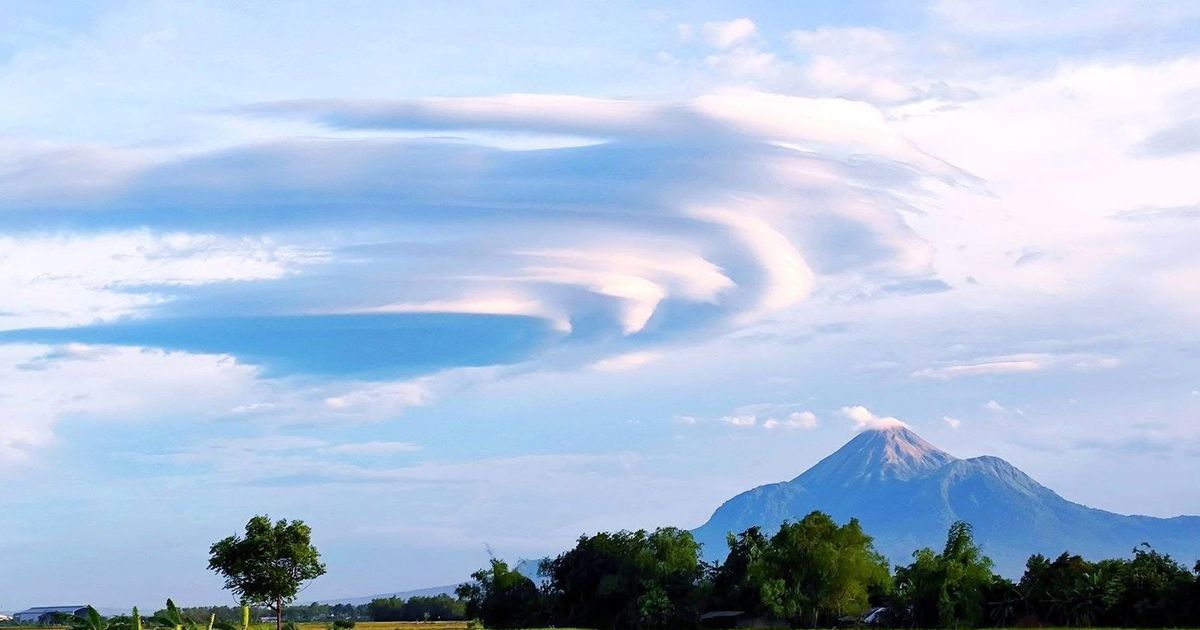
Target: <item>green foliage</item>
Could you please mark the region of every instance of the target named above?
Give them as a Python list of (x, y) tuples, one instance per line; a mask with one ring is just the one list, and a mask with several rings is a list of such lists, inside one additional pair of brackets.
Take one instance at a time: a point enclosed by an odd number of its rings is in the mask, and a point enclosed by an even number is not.
[(1083, 627), (1097, 625), (1109, 625), (1129, 627), (1163, 627), (1200, 624), (1200, 580), (1167, 555), (1158, 553), (1146, 544), (1134, 549), (1132, 559), (1112, 559), (1090, 562), (1077, 555), (1063, 554), (1052, 562), (1039, 554), (1030, 557), (1019, 586), (1026, 605), (1026, 615), (1039, 623)]
[(331, 625), (331, 629), (336, 630), (350, 630), (356, 626), (356, 622), (352, 620), (339, 619), (334, 621)]
[(967, 523), (959, 521), (951, 525), (943, 552), (938, 554), (927, 548), (914, 553), (914, 562), (908, 566), (898, 568), (895, 580), (900, 600), (906, 606), (905, 611), (919, 627), (945, 627), (976, 626), (984, 623), (988, 595), (994, 591), (997, 578), (992, 574), (992, 561), (983, 554), (974, 540), (971, 526)]
[(1168, 555), (1158, 553), (1148, 545), (1144, 544), (1133, 550), (1133, 558), (1117, 569), (1114, 576), (1115, 587), (1109, 599), (1112, 611), (1108, 616), (1112, 622), (1125, 626), (1164, 627), (1180, 625), (1189, 621), (1184, 618), (1190, 603), (1195, 603), (1190, 598), (1194, 583), (1194, 576)]
[(698, 561), (698, 546), (689, 534), (676, 529), (607, 533), (581, 537), (573, 549), (539, 566), (547, 582), (542, 589), (500, 560), (473, 575), (473, 581), (457, 589), (469, 617), (482, 619), (482, 627), (509, 628), (545, 625), (613, 630), (673, 630), (698, 627), (701, 611), (741, 611), (733, 624), (765, 616), (781, 623), (812, 626), (854, 624), (869, 606), (892, 602), (890, 624), (915, 628), (1030, 625), (1158, 627), (1200, 625), (1200, 561), (1191, 573), (1172, 559), (1145, 546), (1135, 549), (1132, 558), (1091, 562), (1066, 553), (1053, 560), (1033, 555), (1019, 584), (993, 574), (991, 561), (982, 553), (967, 522), (953, 523), (940, 553), (928, 548), (915, 552), (913, 562), (890, 575), (886, 563), (856, 519), (840, 526), (825, 514), (814, 512), (797, 523), (786, 523), (769, 539), (757, 527), (727, 538), (728, 554), (723, 563), (707, 567)]
[(1026, 602), (1026, 614), (1044, 622), (1066, 626), (1092, 626), (1105, 617), (1109, 602), (1108, 594), (1114, 589), (1113, 581), (1117, 576), (1119, 563), (1091, 563), (1076, 555), (1071, 555), (1065, 552), (1052, 562), (1039, 554), (1030, 557), (1026, 564), (1026, 570), (1019, 585), (1019, 590)]
[(196, 630), (199, 626), (196, 619), (184, 615), (179, 607), (169, 598), (166, 602), (166, 608), (157, 612), (150, 620), (155, 627), (167, 629), (171, 629)]
[(753, 527), (735, 536), (731, 533), (727, 535), (728, 554), (724, 562), (710, 567), (708, 576), (710, 593), (707, 608), (711, 610), (729, 610), (742, 611), (752, 618), (763, 612), (762, 595), (760, 585), (750, 574), (750, 567), (765, 551), (768, 545), (768, 540), (759, 527)]
[(466, 618), (466, 602), (460, 599), (456, 599), (444, 594), (433, 596), (414, 596), (407, 599), (392, 597), (372, 600), (367, 608), (371, 621), (396, 621), (461, 620)]
[(551, 560), (543, 561), (540, 571), (548, 578), (548, 596), (553, 617), (557, 624), (603, 629), (655, 629), (693, 627), (700, 608), (704, 568), (699, 559), (699, 546), (689, 532), (673, 528), (663, 528), (652, 531), (604, 533), (579, 539), (575, 548)]
[(105, 620), (94, 607), (88, 605), (84, 615), (79, 615), (71, 617), (67, 626), (72, 630), (108, 630), (108, 625)]
[(874, 549), (872, 538), (864, 533), (857, 520), (852, 519), (845, 525), (839, 526), (826, 514), (814, 511), (799, 522), (785, 524), (749, 562), (749, 573), (752, 584), (757, 585), (764, 608), (775, 617), (795, 624), (815, 626), (823, 622), (833, 623), (845, 616), (859, 617), (868, 607), (871, 594), (885, 592), (891, 585), (886, 559)]
[(541, 593), (529, 578), (512, 569), (503, 561), (493, 558), (488, 569), (482, 569), (472, 574), (472, 581), (461, 585), (456, 590), (457, 596), (465, 602), (465, 615), (471, 618), (481, 619), (488, 628), (527, 628), (539, 626), (544, 618), (543, 599)]
[(319, 553), (311, 543), (311, 529), (301, 521), (279, 520), (273, 524), (268, 516), (255, 516), (246, 524), (244, 536), (230, 536), (213, 544), (210, 549), (209, 569), (225, 577), (225, 588), (234, 592), (245, 603), (275, 606), (277, 628), (281, 628), (284, 612), (284, 604), (294, 600), (303, 584), (324, 574), (326, 570)]
[(104, 619), (93, 607), (88, 606), (84, 615), (71, 617), (66, 624), (71, 630), (142, 630), (142, 620), (137, 608), (134, 607), (130, 616), (120, 615)]

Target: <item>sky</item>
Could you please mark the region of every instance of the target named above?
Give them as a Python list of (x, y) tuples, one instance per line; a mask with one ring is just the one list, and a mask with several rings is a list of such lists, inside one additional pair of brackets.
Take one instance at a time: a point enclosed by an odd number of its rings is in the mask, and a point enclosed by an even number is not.
[(698, 527), (722, 501), (752, 486), (792, 478), (872, 423), (897, 418), (955, 456), (1000, 455), (1069, 499), (1118, 512), (1163, 516), (1200, 513), (1200, 12), (1200, 4), (1101, 0), (1084, 11), (1069, 2), (616, 2), (584, 2), (6, 2), (0, 16), (0, 550), (0, 609), (82, 602), (103, 606), (234, 603), (206, 567), (208, 547), (259, 513), (308, 521), (330, 571), (300, 595), (304, 602), (457, 583), (495, 554), (510, 561), (558, 553), (584, 532), (661, 526)]

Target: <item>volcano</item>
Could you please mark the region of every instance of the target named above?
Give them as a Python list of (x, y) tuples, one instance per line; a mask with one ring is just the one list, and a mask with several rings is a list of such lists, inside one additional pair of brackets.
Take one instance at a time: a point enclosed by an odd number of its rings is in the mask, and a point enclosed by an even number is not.
[(826, 512), (840, 522), (857, 517), (866, 532), (875, 538), (876, 547), (895, 564), (907, 564), (915, 550), (928, 546), (940, 551), (949, 525), (959, 519), (973, 524), (977, 540), (1004, 576), (1020, 576), (1027, 558), (1036, 552), (1053, 557), (1066, 550), (1090, 559), (1128, 556), (1134, 547), (1144, 542), (1190, 566), (1200, 555), (1200, 516), (1165, 518), (1121, 515), (1068, 501), (1001, 458), (986, 456), (960, 460), (926, 441), (906, 426), (898, 424), (862, 431), (841, 448), (790, 481), (764, 485), (739, 494), (721, 505), (706, 523), (693, 531), (708, 560), (724, 559), (727, 533), (738, 533), (757, 525), (772, 534), (784, 521), (796, 521), (815, 510)]

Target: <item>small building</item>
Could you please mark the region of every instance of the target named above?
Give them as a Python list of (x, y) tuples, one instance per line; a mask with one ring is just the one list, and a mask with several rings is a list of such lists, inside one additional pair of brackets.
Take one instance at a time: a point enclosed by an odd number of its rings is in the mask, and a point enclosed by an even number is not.
[(68, 616), (85, 615), (88, 607), (87, 605), (77, 605), (75, 606), (55, 606), (33, 607), (15, 614), (13, 618), (17, 623), (30, 623), (47, 624), (53, 621), (55, 617), (62, 615)]

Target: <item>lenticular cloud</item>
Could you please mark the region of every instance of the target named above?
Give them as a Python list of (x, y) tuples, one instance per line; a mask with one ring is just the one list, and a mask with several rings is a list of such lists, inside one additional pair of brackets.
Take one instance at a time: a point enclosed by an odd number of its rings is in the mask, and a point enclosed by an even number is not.
[[(473, 313), (543, 318), (564, 337), (577, 340), (648, 339), (741, 325), (799, 305), (825, 282), (885, 287), (934, 281), (930, 246), (906, 225), (942, 187), (976, 185), (973, 177), (923, 152), (892, 130), (885, 116), (868, 104), (838, 99), (811, 99), (738, 91), (671, 103), (537, 95), (392, 101), (298, 101), (258, 104), (232, 112), (267, 125), (288, 117), (312, 126), (314, 135), (161, 160), (86, 198), (43, 191), (38, 206), (107, 227), (150, 226), (170, 230), (273, 238), (278, 242), (328, 253), (300, 274), (258, 284), (246, 304), (273, 301), (293, 313)], [(237, 308), (238, 292), (220, 294), (224, 308)], [(188, 296), (189, 308), (202, 309), (208, 294)], [(533, 149), (521, 138), (558, 137)]]

